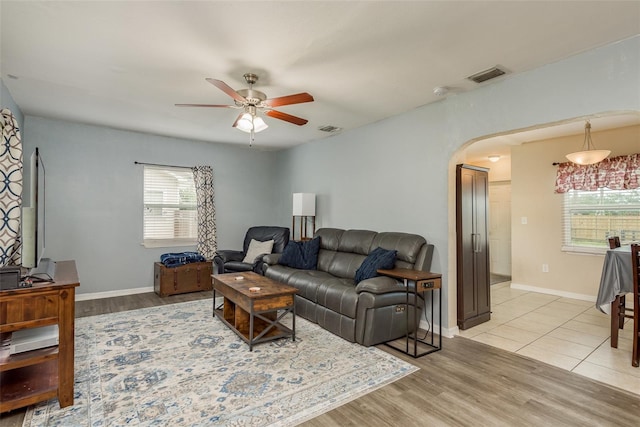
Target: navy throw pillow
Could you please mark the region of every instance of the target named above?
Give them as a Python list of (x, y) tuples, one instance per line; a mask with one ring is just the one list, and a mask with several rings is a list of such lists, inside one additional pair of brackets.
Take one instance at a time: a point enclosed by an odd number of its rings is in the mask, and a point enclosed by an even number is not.
[(309, 270), (315, 270), (317, 266), (317, 261), (320, 244), (320, 237), (317, 237), (310, 240), (302, 242), (293, 241), (289, 241), (282, 254), (279, 260), (279, 264), (295, 268)]
[(378, 275), (377, 270), (380, 269), (390, 269), (394, 268), (397, 254), (397, 250), (388, 250), (378, 247), (371, 252), (365, 259), (356, 271), (354, 280), (357, 285), (360, 281), (374, 277)]

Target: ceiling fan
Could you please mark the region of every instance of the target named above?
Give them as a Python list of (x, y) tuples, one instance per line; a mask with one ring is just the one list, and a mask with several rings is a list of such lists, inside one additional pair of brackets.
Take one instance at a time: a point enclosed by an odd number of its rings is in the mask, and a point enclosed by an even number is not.
[(256, 116), (259, 111), (270, 117), (286, 121), (301, 126), (307, 123), (308, 120), (275, 110), (272, 108), (281, 106), (315, 101), (314, 98), (306, 92), (274, 98), (269, 98), (262, 92), (251, 88), (258, 81), (258, 75), (251, 73), (247, 73), (243, 75), (249, 87), (248, 89), (241, 89), (237, 91), (233, 89), (223, 81), (210, 78), (206, 78), (207, 81), (221, 90), (234, 99), (234, 105), (196, 104), (175, 104), (176, 106), (187, 107), (228, 108), (242, 109), (243, 111), (237, 118), (232, 126), (251, 134), (250, 142), (252, 142), (254, 133), (259, 132), (269, 127), (260, 116)]

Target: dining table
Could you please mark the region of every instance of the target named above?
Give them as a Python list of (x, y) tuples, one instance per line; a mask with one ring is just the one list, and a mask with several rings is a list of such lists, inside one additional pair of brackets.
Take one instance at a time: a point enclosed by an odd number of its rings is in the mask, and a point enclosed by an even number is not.
[(622, 326), (624, 313), (620, 311), (625, 309), (621, 306), (621, 301), (624, 301), (624, 295), (633, 292), (633, 277), (632, 270), (631, 249), (630, 245), (625, 245), (620, 247), (608, 250), (605, 255), (599, 289), (596, 301), (596, 308), (602, 312), (611, 315), (611, 347), (617, 348), (618, 336), (618, 331)]

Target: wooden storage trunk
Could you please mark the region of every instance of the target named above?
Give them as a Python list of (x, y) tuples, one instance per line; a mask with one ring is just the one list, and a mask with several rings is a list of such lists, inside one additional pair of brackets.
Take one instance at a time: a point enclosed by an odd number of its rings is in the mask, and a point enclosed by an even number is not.
[(212, 262), (199, 262), (186, 264), (181, 266), (168, 268), (158, 261), (154, 265), (154, 292), (163, 297), (178, 294), (199, 291), (212, 290)]

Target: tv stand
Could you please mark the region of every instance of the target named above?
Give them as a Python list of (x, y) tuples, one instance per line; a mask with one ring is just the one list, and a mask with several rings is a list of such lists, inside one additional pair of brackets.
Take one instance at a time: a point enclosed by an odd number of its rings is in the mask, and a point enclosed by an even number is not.
[[(2, 386), (0, 390), (0, 413), (27, 406), (56, 397), (61, 407), (73, 405), (74, 381), (74, 339), (75, 289), (79, 284), (75, 261), (56, 262), (55, 283), (34, 283), (32, 287), (0, 291), (0, 382)], [(11, 355), (9, 350), (12, 332), (49, 325), (58, 325), (58, 345)]]

